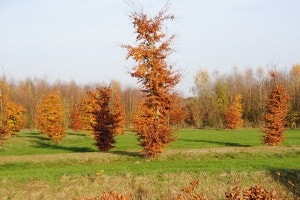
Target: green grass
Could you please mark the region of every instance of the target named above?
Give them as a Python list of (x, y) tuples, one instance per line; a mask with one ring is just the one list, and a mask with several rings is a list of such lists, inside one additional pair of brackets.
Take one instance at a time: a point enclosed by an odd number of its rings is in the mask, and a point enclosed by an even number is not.
[[(66, 137), (58, 144), (52, 142), (45, 136), (36, 132), (26, 132), (24, 131), (11, 138), (5, 143), (4, 147), (0, 148), (0, 156), (9, 155), (24, 155), (47, 154), (67, 153), (74, 152), (96, 152), (98, 151), (91, 136), (87, 133), (82, 133), (68, 132)], [(177, 139), (165, 148), (170, 149), (185, 149), (204, 148), (227, 147), (245, 147), (264, 146), (260, 140), (262, 133), (255, 129), (245, 130), (207, 130), (185, 129), (179, 131), (175, 136)], [(126, 134), (117, 136), (116, 138), (117, 142), (115, 147), (110, 151), (140, 151), (142, 147), (139, 147), (136, 135), (131, 132), (126, 132)], [(286, 138), (282, 146), (300, 146), (300, 129), (295, 130), (288, 130), (286, 133)]]
[(15, 136), (9, 139), (5, 144), (0, 150), (0, 156), (5, 155), (24, 155), (47, 154), (52, 154), (74, 152), (90, 152), (97, 151), (97, 148), (93, 144), (93, 140), (89, 134), (85, 133), (79, 133), (69, 132), (65, 138), (63, 138), (62, 142), (57, 144), (53, 142), (47, 137), (39, 133), (35, 132), (20, 132)]
[(8, 163), (0, 165), (0, 178), (10, 177), (11, 179), (26, 180), (31, 178), (55, 181), (59, 177), (65, 175), (84, 175), (95, 174), (101, 169), (105, 175), (114, 175), (118, 176), (130, 173), (136, 175), (155, 175), (160, 174), (186, 172), (186, 173), (215, 172), (245, 171), (249, 172), (253, 171), (270, 170), (274, 171), (282, 169), (299, 169), (300, 163), (300, 152), (293, 151), (288, 153), (279, 153), (275, 154), (269, 153), (261, 153), (257, 154), (253, 153), (230, 153), (220, 154), (214, 153), (188, 157), (176, 154), (171, 157), (154, 160), (146, 161), (144, 159), (137, 157), (134, 158), (126, 156), (126, 158), (118, 158), (112, 161), (106, 162), (100, 161), (96, 158), (90, 159), (84, 162), (73, 159), (61, 160), (57, 162), (42, 161), (37, 163), (26, 162), (14, 163)]
[[(4, 185), (8, 180), (18, 186), (21, 192), (27, 188), (26, 183), (41, 182), (40, 184), (61, 185), (63, 177), (70, 177), (75, 183), (80, 185), (80, 180), (87, 179), (87, 186), (99, 177), (121, 177), (123, 182), (130, 181), (125, 178), (129, 176), (135, 179), (147, 177), (158, 185), (162, 184), (157, 182), (159, 178), (163, 182), (171, 183), (174, 178), (173, 174), (182, 174), (186, 183), (193, 177), (199, 177), (199, 174), (206, 174), (203, 179), (224, 188), (224, 184), (247, 173), (250, 183), (255, 183), (255, 174), (260, 173), (265, 184), (273, 180), (274, 172), (297, 174), (291, 178), (285, 178), (282, 184), (278, 182), (271, 184), (286, 186), (287, 180), (299, 181), (300, 163), (300, 130), (287, 130), (285, 142), (280, 147), (268, 147), (260, 143), (261, 133), (256, 129), (245, 130), (225, 131), (215, 130), (200, 130), (186, 129), (178, 132), (176, 136), (177, 140), (167, 146), (165, 152), (155, 159), (146, 159), (142, 157), (136, 135), (131, 132), (117, 136), (116, 147), (106, 153), (98, 151), (91, 136), (87, 133), (79, 133), (69, 132), (60, 144), (54, 143), (44, 136), (35, 132), (24, 131), (9, 139), (0, 150), (0, 188), (8, 192), (13, 199), (18, 197), (12, 196), (14, 185)], [(220, 178), (224, 173), (229, 175), (228, 179), (213, 180), (207, 176)], [(64, 191), (65, 185), (58, 189)], [(100, 192), (96, 188), (93, 194)]]
[[(262, 134), (259, 130), (255, 129), (251, 129), (247, 130), (246, 129), (238, 130), (206, 130), (188, 129), (184, 129), (179, 132), (177, 138), (175, 142), (171, 144), (171, 148), (201, 148), (222, 147), (231, 146), (240, 147), (263, 146), (261, 142)], [(285, 146), (300, 145), (300, 129), (297, 130), (290, 130), (286, 131), (286, 139), (283, 145)]]

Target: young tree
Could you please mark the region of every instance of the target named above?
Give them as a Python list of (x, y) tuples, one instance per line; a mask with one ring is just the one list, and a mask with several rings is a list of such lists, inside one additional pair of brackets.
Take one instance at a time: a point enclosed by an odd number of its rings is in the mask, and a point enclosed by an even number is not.
[(7, 127), (4, 129), (6, 129), (9, 135), (14, 135), (18, 132), (24, 127), (25, 123), (25, 117), (24, 119), (25, 110), (22, 106), (14, 102), (10, 101), (9, 100), (6, 96), (3, 96), (3, 125)]
[(279, 84), (276, 79), (276, 74), (272, 71), (271, 75), (273, 79), (272, 82), (272, 88), (268, 98), (268, 101), (266, 107), (266, 112), (264, 116), (265, 126), (264, 130), (263, 131), (265, 134), (263, 138), (263, 142), (266, 144), (274, 146), (275, 145), (279, 145), (284, 139), (284, 135), (283, 135), (286, 128), (286, 119), (288, 111), (288, 96), (286, 92), (286, 90), (283, 84)]
[(3, 122), (4, 118), (4, 114), (3, 97), (3, 90), (7, 89), (6, 88), (5, 77), (2, 77), (0, 81), (0, 146), (2, 146), (4, 142), (7, 138), (8, 136), (8, 132), (7, 128), (4, 124)]
[(242, 104), (241, 99), (242, 101), (242, 97), (239, 93), (238, 95), (235, 95), (234, 98), (233, 102), (229, 108), (226, 113), (225, 120), (226, 118), (226, 127), (230, 129), (234, 129), (239, 128), (241, 127), (243, 123), (242, 114)]
[(111, 98), (110, 109), (112, 114), (113, 114), (115, 122), (115, 134), (123, 134), (125, 131), (125, 106), (123, 102), (122, 103), (121, 87), (120, 83), (116, 81), (111, 81)]
[(9, 86), (6, 82), (6, 80), (5, 76), (0, 78), (0, 84), (0, 147), (6, 139), (8, 139), (9, 136), (13, 135), (20, 130), (24, 126), (25, 122), (24, 113), (25, 115), (25, 109), (20, 105), (12, 101), (8, 98), (9, 90), (10, 92)]
[(41, 102), (37, 105), (36, 112), (36, 120), (37, 128), (43, 133), (49, 136), (52, 140), (56, 142), (60, 142), (63, 137), (65, 136), (64, 129), (64, 114), (65, 110), (63, 102), (63, 100), (60, 96), (58, 92), (54, 91), (56, 92), (52, 92), (43, 98)]
[(173, 126), (181, 126), (187, 118), (188, 114), (186, 104), (185, 106), (184, 98), (178, 94), (174, 93), (176, 94), (173, 94), (173, 102), (172, 100), (170, 107), (171, 105), (170, 114), (170, 124)]
[(225, 112), (228, 107), (229, 99), (228, 92), (228, 88), (226, 84), (223, 80), (217, 80), (217, 83), (216, 81), (214, 89), (215, 93), (215, 98), (213, 102), (213, 112), (208, 113), (211, 115), (212, 113), (214, 116), (210, 118), (213, 118), (212, 122), (214, 125), (214, 127), (220, 128), (224, 128), (225, 116)]
[(144, 147), (144, 155), (147, 157), (155, 157), (158, 153), (162, 152), (164, 146), (173, 140), (172, 135), (173, 131), (170, 126), (169, 120), (172, 98), (173, 87), (179, 82), (180, 74), (173, 71), (171, 66), (167, 64), (167, 56), (172, 52), (171, 43), (175, 35), (168, 37), (166, 37), (164, 21), (175, 19), (173, 15), (167, 14), (167, 10), (164, 9), (158, 13), (155, 17), (149, 18), (144, 12), (134, 12), (129, 16), (134, 26), (136, 35), (136, 46), (124, 45), (123, 47), (127, 49), (127, 59), (132, 58), (137, 64), (132, 70), (131, 76), (136, 78), (142, 85), (142, 90), (145, 100), (141, 105), (137, 117), (133, 121), (133, 125), (135, 130), (139, 136), (140, 145)]
[(100, 109), (99, 105), (96, 103), (96, 99), (100, 97), (98, 97), (99, 95), (98, 90), (93, 91), (91, 90), (87, 92), (86, 96), (83, 97), (80, 104), (80, 110), (81, 116), (83, 123), (83, 129), (88, 131), (92, 131), (93, 130), (93, 126), (95, 123), (94, 113), (95, 111)]
[(291, 70), (290, 71), (289, 81), (290, 85), (290, 90), (289, 94), (290, 94), (291, 107), (288, 119), (289, 125), (289, 127), (294, 128), (296, 128), (300, 123), (300, 64), (296, 64), (294, 65), (293, 65)]
[(79, 108), (79, 106), (75, 104), (74, 103), (73, 107), (70, 117), (71, 118), (71, 122), (70, 127), (75, 131), (83, 130), (84, 125), (82, 120), (81, 115)]
[(210, 75), (209, 74), (206, 70), (199, 70), (194, 77), (194, 84), (195, 84), (192, 90), (195, 96), (195, 97), (190, 99), (188, 103), (189, 112), (193, 123), (193, 127), (200, 128), (211, 125), (211, 118), (209, 115), (212, 111), (214, 109), (213, 106), (213, 97), (214, 95), (213, 90), (213, 86)]
[(25, 122), (24, 113), (25, 115), (25, 110), (22, 106), (17, 104), (17, 103), (10, 101), (6, 95), (1, 95), (0, 93), (0, 108), (1, 112), (0, 133), (0, 145), (10, 136), (14, 135), (18, 132), (24, 127)]
[(100, 151), (107, 151), (112, 148), (114, 147), (115, 141), (114, 137), (115, 135), (115, 131), (117, 127), (117, 122), (115, 117), (110, 108), (112, 90), (108, 87), (97, 88), (99, 95), (96, 96), (96, 104), (98, 105), (99, 109), (95, 110), (93, 113), (95, 121), (96, 122), (92, 124), (93, 130), (94, 138), (96, 141), (96, 145)]

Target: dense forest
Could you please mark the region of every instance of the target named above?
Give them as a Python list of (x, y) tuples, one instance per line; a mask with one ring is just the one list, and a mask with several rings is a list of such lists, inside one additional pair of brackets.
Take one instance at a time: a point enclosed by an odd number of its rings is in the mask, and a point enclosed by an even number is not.
[[(226, 128), (226, 113), (234, 103), (237, 95), (240, 95), (241, 107), (241, 113), (243, 122), (241, 127), (263, 127), (263, 118), (266, 108), (266, 101), (271, 85), (271, 77), (268, 71), (261, 68), (253, 69), (249, 68), (242, 72), (234, 67), (231, 73), (223, 74), (216, 72), (209, 74), (204, 68), (195, 73), (194, 80), (194, 84), (191, 88), (194, 95), (189, 97), (185, 97), (179, 94), (174, 94), (175, 101), (171, 105), (172, 109), (169, 119), (171, 124), (177, 127), (212, 128)], [(71, 116), (74, 106), (80, 114), (87, 122), (91, 119), (87, 115), (87, 111), (94, 105), (89, 100), (89, 94), (105, 84), (100, 82), (93, 84), (80, 84), (73, 81), (69, 82), (57, 81), (52, 83), (42, 78), (29, 78), (24, 80), (14, 81), (2, 75), (1, 82), (1, 91), (3, 96), (5, 96), (12, 102), (23, 107), (25, 114), (25, 119), (24, 128), (30, 129), (37, 128), (35, 123), (36, 115), (36, 108), (46, 95), (53, 91), (57, 91), (63, 100), (64, 108), (64, 124), (65, 128), (71, 127)], [(289, 97), (288, 120), (287, 118), (289, 128), (300, 127), (300, 65), (296, 64), (288, 70), (282, 71), (277, 71), (277, 80), (285, 86)], [(113, 90), (120, 92), (122, 102), (125, 108), (125, 120), (126, 128), (131, 128), (133, 118), (137, 111), (142, 98), (140, 90), (136, 87), (122, 87), (119, 82), (113, 80), (111, 83)], [(89, 130), (89, 125), (85, 123), (84, 129)]]

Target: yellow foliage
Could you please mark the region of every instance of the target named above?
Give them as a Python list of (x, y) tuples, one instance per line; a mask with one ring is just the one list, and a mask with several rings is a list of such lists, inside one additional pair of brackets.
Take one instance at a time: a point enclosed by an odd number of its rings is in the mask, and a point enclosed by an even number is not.
[(23, 126), (24, 126), (25, 122), (24, 116), (25, 110), (22, 106), (17, 104), (17, 103), (10, 101), (9, 100), (6, 95), (3, 95), (1, 101), (2, 99), (1, 116), (1, 126), (1, 136), (0, 140), (2, 141), (6, 139), (8, 137), (15, 134), (16, 132), (20, 131)]
[(64, 118), (65, 110), (62, 98), (60, 96), (57, 92), (53, 92), (43, 98), (41, 103), (37, 106), (36, 111), (36, 120), (37, 128), (43, 133), (49, 136), (53, 141), (58, 142), (64, 137)]
[(7, 127), (7, 128), (9, 135), (13, 135), (17, 132), (24, 126), (25, 122), (24, 116), (25, 110), (22, 106), (17, 104), (17, 103), (6, 100), (3, 103), (4, 108), (3, 119), (4, 117), (3, 125), (4, 123)]
[(92, 126), (95, 125), (95, 118), (93, 113), (97, 110), (101, 109), (100, 108), (99, 105), (96, 104), (96, 99), (99, 95), (98, 91), (97, 90), (95, 91), (89, 91), (85, 97), (81, 100), (80, 107), (81, 118), (83, 123), (83, 129), (86, 130), (91, 131), (93, 130)]

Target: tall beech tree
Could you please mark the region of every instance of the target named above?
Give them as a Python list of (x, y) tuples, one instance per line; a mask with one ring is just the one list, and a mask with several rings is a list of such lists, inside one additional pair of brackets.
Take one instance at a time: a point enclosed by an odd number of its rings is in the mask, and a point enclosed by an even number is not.
[(144, 149), (144, 155), (147, 157), (154, 157), (163, 150), (164, 146), (173, 140), (173, 131), (169, 124), (170, 106), (173, 97), (172, 93), (175, 86), (179, 81), (180, 77), (179, 73), (172, 70), (172, 66), (167, 63), (167, 57), (172, 52), (171, 43), (175, 35), (167, 36), (165, 22), (169, 20), (173, 20), (174, 16), (167, 13), (167, 9), (163, 9), (156, 16), (149, 18), (144, 12), (132, 12), (129, 16), (132, 21), (136, 35), (136, 42), (135, 46), (127, 45), (122, 46), (128, 50), (127, 59), (132, 58), (136, 64), (132, 69), (131, 76), (137, 79), (142, 86), (141, 89), (143, 94), (144, 100), (139, 109), (138, 113), (133, 121), (133, 126), (139, 137), (140, 144)]
[(100, 151), (107, 151), (114, 147), (115, 141), (114, 136), (117, 134), (123, 133), (124, 128), (122, 131), (120, 125), (125, 123), (124, 119), (124, 113), (120, 112), (119, 107), (114, 107), (120, 104), (121, 99), (116, 96), (116, 94), (113, 94), (111, 87), (102, 87), (97, 89), (99, 95), (96, 96), (95, 101), (99, 109), (96, 109), (93, 113), (95, 121), (92, 125), (94, 138), (96, 142), (95, 144)]
[(272, 88), (270, 93), (268, 99), (266, 107), (266, 112), (264, 116), (265, 126), (265, 127), (263, 131), (265, 134), (263, 138), (263, 142), (266, 144), (273, 146), (279, 145), (284, 139), (284, 132), (286, 129), (286, 119), (288, 111), (288, 96), (285, 88), (283, 84), (282, 83), (278, 83), (276, 79), (276, 75), (273, 71), (271, 74), (272, 78)]
[(53, 91), (43, 98), (41, 102), (37, 105), (36, 112), (36, 124), (38, 129), (43, 133), (50, 137), (50, 139), (54, 141), (55, 142), (60, 142), (63, 137), (65, 136), (64, 129), (64, 120), (65, 108), (63, 103), (63, 99), (62, 99), (57, 91)]

